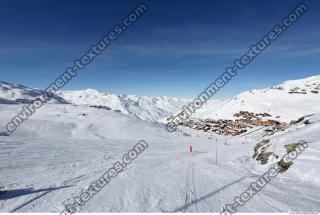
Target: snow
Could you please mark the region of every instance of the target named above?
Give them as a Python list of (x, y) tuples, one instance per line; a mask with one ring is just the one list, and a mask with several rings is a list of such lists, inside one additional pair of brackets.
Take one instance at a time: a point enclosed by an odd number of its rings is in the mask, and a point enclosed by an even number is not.
[[(209, 118), (214, 119), (234, 119), (234, 114), (240, 111), (247, 111), (257, 113), (268, 113), (272, 115), (271, 119), (272, 119), (279, 120), (283, 122), (289, 122), (307, 114), (318, 113), (320, 109), (320, 76), (314, 76), (304, 79), (289, 81), (279, 85), (264, 89), (255, 89), (244, 92), (232, 98), (225, 101), (221, 104), (215, 107), (205, 106), (196, 113), (192, 117), (203, 119)], [(303, 92), (302, 89), (305, 89), (306, 94), (289, 93), (292, 89), (299, 88), (298, 92)], [(310, 91), (318, 91), (319, 93), (314, 93)], [(276, 116), (281, 117), (277, 119)]]
[(0, 104), (9, 104), (26, 103), (30, 103), (36, 98), (45, 93), (49, 97), (47, 101), (49, 103), (60, 103), (64, 104), (67, 103), (64, 99), (56, 95), (47, 92), (42, 90), (31, 88), (18, 84), (11, 84), (6, 82), (0, 81)]
[(278, 86), (284, 88), (284, 90), (288, 91), (297, 87), (304, 89), (308, 91), (315, 90), (319, 90), (320, 84), (320, 75), (316, 76), (312, 76), (302, 79), (286, 81)]
[[(255, 89), (241, 93), (235, 97), (225, 100), (217, 100), (213, 99), (204, 104), (202, 108), (192, 115), (193, 118), (204, 119), (234, 119), (234, 114), (240, 111), (247, 111), (257, 113), (268, 113), (272, 115), (271, 119), (275, 119), (284, 122), (289, 122), (307, 114), (316, 113), (320, 111), (320, 75), (297, 80), (291, 80), (275, 86), (263, 89)], [(163, 96), (154, 98), (145, 96), (127, 95), (118, 95), (105, 93), (92, 89), (72, 91), (60, 91), (50, 97), (49, 103), (57, 103), (59, 104), (68, 102), (77, 105), (81, 105), (102, 106), (129, 116), (140, 119), (155, 122), (166, 122), (167, 118), (180, 112), (183, 106), (188, 105), (194, 100), (186, 99), (171, 98)], [(5, 82), (0, 82), (0, 103), (5, 104), (28, 103), (44, 92), (43, 91), (19, 85), (10, 84)]]
[[(205, 133), (186, 129), (182, 132), (174, 133), (167, 132), (164, 125), (132, 118), (119, 113), (82, 106), (47, 104), (10, 136), (0, 136), (0, 162), (1, 184), (5, 184), (9, 189), (8, 193), (0, 196), (0, 212), (60, 212), (63, 208), (62, 203), (90, 186), (91, 182), (97, 180), (113, 163), (117, 161), (141, 139), (148, 142), (149, 148), (95, 196), (82, 208), (80, 212), (220, 212), (225, 204), (231, 202), (234, 196), (249, 188), (250, 183), (257, 179), (259, 170), (257, 162), (252, 166), (253, 147), (261, 136), (254, 134), (243, 137), (210, 136)], [(290, 142), (303, 138), (310, 142), (310, 146), (287, 172), (280, 175), (242, 208), (239, 212), (314, 212), (319, 211), (320, 201), (318, 197), (320, 187), (317, 180), (319, 172), (318, 159), (320, 150), (319, 143), (320, 135), (318, 118), (311, 117), (314, 123), (297, 130), (285, 131), (280, 138), (284, 142)], [(20, 109), (22, 105), (0, 105), (0, 120), (5, 123)], [(193, 146), (193, 152), (189, 154), (188, 149), (190, 142)], [(216, 146), (218, 150), (218, 165), (216, 165)], [(227, 140), (228, 145), (223, 144)]]
[[(245, 136), (220, 136), (186, 128), (179, 128), (179, 132), (170, 133), (160, 121), (177, 111), (191, 100), (162, 97), (152, 98), (140, 96), (114, 95), (100, 92), (91, 89), (82, 91), (64, 91), (52, 96), (52, 100), (40, 109), (13, 133), (9, 135), (5, 133), (5, 125), (23, 108), (23, 103), (31, 101), (43, 91), (0, 81), (0, 186), (6, 185), (8, 192), (0, 195), (0, 212), (62, 212), (64, 202), (89, 187), (90, 183), (98, 179), (141, 139), (149, 143), (149, 147), (83, 207), (80, 212), (221, 212), (225, 204), (232, 203), (234, 196), (238, 196), (279, 159), (272, 158), (264, 165), (252, 158), (256, 144), (263, 139), (270, 139), (268, 150), (280, 156), (286, 154), (284, 145), (298, 142), (303, 139), (310, 145), (294, 162), (288, 170), (275, 178), (245, 205), (239, 208), (239, 212), (319, 212), (320, 208), (319, 160), (320, 154), (320, 107), (319, 94), (312, 93), (318, 86), (319, 76), (295, 81), (289, 81), (274, 87), (246, 92), (226, 101), (212, 100), (193, 116), (201, 118), (232, 118), (234, 113), (240, 110), (272, 113), (272, 117), (279, 115), (281, 120), (294, 120), (306, 114), (304, 121), (269, 136), (264, 136), (263, 130), (254, 128), (252, 133)], [(89, 106), (110, 106), (110, 111)], [(306, 94), (288, 93), (297, 88)], [(193, 153), (188, 152), (190, 143), (193, 147)]]
[(97, 91), (92, 89), (86, 89), (88, 90), (72, 91), (64, 91), (57, 93), (62, 97), (71, 103), (79, 105), (95, 105), (106, 106), (114, 110), (120, 110), (124, 114), (132, 116), (140, 119), (152, 121), (160, 121), (165, 118), (178, 111), (185, 105), (192, 101), (191, 99), (182, 99), (163, 97), (158, 97), (154, 98), (142, 96), (128, 95), (118, 95), (103, 93)]

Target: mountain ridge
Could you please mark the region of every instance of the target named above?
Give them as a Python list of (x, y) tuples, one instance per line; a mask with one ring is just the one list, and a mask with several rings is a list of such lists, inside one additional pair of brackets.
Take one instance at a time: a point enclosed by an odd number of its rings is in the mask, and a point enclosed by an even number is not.
[[(210, 100), (200, 109), (192, 115), (192, 118), (207, 119), (235, 119), (234, 115), (240, 111), (248, 111), (256, 113), (269, 113), (273, 119), (276, 117), (284, 121), (289, 121), (310, 113), (316, 113), (320, 108), (320, 75), (307, 77), (303, 79), (289, 80), (277, 85), (261, 89), (254, 89), (243, 92), (231, 98), (224, 100)], [(94, 89), (84, 89), (86, 90), (64, 91), (59, 91), (55, 94), (50, 94), (48, 103), (60, 104), (64, 104), (68, 103), (78, 105), (84, 105), (116, 111), (139, 119), (158, 122), (166, 122), (166, 119), (172, 115), (179, 113), (183, 106), (187, 105), (193, 101), (192, 99), (171, 98), (166, 96), (151, 97), (131, 95), (119, 95), (100, 92)], [(30, 103), (38, 96), (44, 93), (49, 93), (39, 89), (32, 88), (19, 84), (11, 84), (0, 80), (0, 104), (17, 104)]]

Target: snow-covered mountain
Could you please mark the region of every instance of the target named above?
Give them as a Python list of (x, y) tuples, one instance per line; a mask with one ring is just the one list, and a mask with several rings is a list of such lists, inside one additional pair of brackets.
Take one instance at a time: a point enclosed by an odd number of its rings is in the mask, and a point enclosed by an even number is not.
[(0, 82), (0, 104), (17, 104), (30, 103), (42, 94), (46, 93), (49, 97), (48, 103), (64, 104), (69, 103), (80, 105), (88, 105), (98, 107), (100, 107), (122, 113), (140, 119), (152, 121), (157, 121), (170, 115), (176, 112), (191, 101), (191, 99), (181, 99), (164, 97), (158, 97), (154, 98), (142, 96), (126, 95), (117, 95), (97, 92), (99, 91), (91, 89), (75, 91), (61, 91), (54, 94), (43, 91), (38, 89), (32, 88), (18, 84), (13, 84), (1, 81)]
[[(210, 100), (199, 110), (193, 114), (192, 118), (207, 119), (235, 119), (234, 114), (240, 111), (247, 111), (255, 113), (267, 113), (271, 115), (270, 119), (275, 119), (287, 122), (298, 118), (304, 115), (320, 112), (320, 75), (297, 80), (287, 81), (279, 85), (263, 89), (255, 89), (244, 92), (228, 100)], [(164, 96), (152, 98), (151, 97), (130, 95), (118, 95), (99, 92), (93, 89), (73, 91), (60, 91), (55, 95), (51, 95), (49, 103), (65, 103), (67, 102), (78, 105), (87, 105), (114, 111), (140, 119), (152, 121), (163, 122), (172, 114), (179, 113), (182, 107), (192, 102), (192, 99), (187, 99), (169, 98)], [(22, 86), (24, 85), (11, 84), (4, 82), (0, 82), (0, 103), (12, 104), (21, 103), (28, 103), (45, 91)]]
[(287, 121), (294, 120), (304, 115), (320, 112), (320, 75), (297, 80), (287, 81), (279, 85), (263, 89), (255, 89), (244, 92), (232, 98), (225, 101), (217, 107), (211, 107), (207, 104), (192, 117), (204, 119), (208, 118), (213, 119), (235, 119), (234, 114), (240, 111), (247, 111), (255, 113), (267, 113), (271, 115), (271, 119), (277, 119), (281, 121)]
[(181, 109), (183, 105), (185, 105), (192, 101), (191, 99), (185, 99), (169, 98), (164, 96), (160, 97), (151, 98), (151, 97), (131, 95), (118, 95), (98, 92), (98, 91), (92, 89), (73, 91), (61, 91), (56, 94), (62, 97), (69, 102), (78, 105), (83, 105), (100, 106), (123, 113), (123, 114), (133, 116), (140, 119), (152, 121), (157, 121), (163, 118), (167, 117)]
[[(124, 114), (140, 119), (152, 121), (162, 121), (179, 110), (185, 105), (189, 104), (193, 100), (189, 99), (168, 98), (164, 96), (152, 98), (152, 97), (129, 95), (118, 95), (99, 92), (93, 89), (80, 90), (76, 91), (60, 91), (55, 94), (49, 93), (38, 89), (32, 88), (18, 84), (13, 84), (1, 81), (0, 82), (0, 104), (9, 104), (30, 103), (45, 92), (49, 97), (48, 103), (64, 104), (69, 103), (77, 105), (87, 105), (123, 113)], [(213, 101), (209, 101), (209, 105), (213, 106), (222, 102), (221, 100), (217, 100)]]
[(32, 103), (34, 99), (35, 99), (45, 93), (48, 97), (48, 103), (52, 103), (65, 104), (67, 103), (63, 98), (51, 93), (38, 89), (27, 87), (23, 85), (17, 84), (13, 84), (1, 81), (0, 82), (0, 104), (11, 104), (28, 103)]

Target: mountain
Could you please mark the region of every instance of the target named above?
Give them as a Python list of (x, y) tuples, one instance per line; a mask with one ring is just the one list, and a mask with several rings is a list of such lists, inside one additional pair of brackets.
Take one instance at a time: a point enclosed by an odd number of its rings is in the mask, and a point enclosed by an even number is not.
[(257, 114), (262, 113), (267, 113), (271, 115), (269, 118), (287, 122), (294, 120), (305, 115), (319, 112), (320, 108), (320, 75), (318, 76), (314, 76), (303, 79), (287, 81), (282, 84), (263, 89), (255, 89), (244, 92), (234, 97), (223, 102), (218, 107), (213, 107), (206, 105), (193, 116), (194, 118), (207, 119), (205, 118), (216, 119), (235, 119), (234, 115), (240, 111), (249, 111)]
[[(131, 95), (118, 95), (103, 93), (97, 91), (92, 89), (86, 89), (88, 90), (70, 91), (62, 91), (57, 94), (62, 97), (67, 101), (74, 104), (81, 105), (89, 105), (103, 108), (102, 107), (120, 112), (126, 115), (132, 116), (140, 119), (152, 121), (161, 121), (171, 115), (178, 111), (185, 105), (189, 104), (193, 99), (185, 99), (171, 98), (164, 96), (152, 98), (152, 97), (141, 96)], [(220, 100), (211, 100), (208, 104), (212, 107), (223, 102)]]
[(185, 105), (192, 101), (189, 99), (183, 99), (169, 98), (164, 96), (153, 98), (143, 96), (125, 95), (116, 95), (98, 92), (98, 91), (91, 89), (75, 91), (61, 91), (54, 94), (38, 89), (32, 88), (18, 84), (13, 84), (1, 81), (0, 82), (0, 104), (26, 104), (31, 103), (42, 94), (47, 94), (49, 98), (48, 103), (62, 104), (71, 103), (77, 105), (89, 105), (93, 107), (101, 108), (118, 112), (140, 119), (152, 121), (157, 121), (170, 115), (176, 112)]
[(7, 83), (7, 82), (0, 81), (0, 104), (14, 104), (27, 103), (31, 103), (38, 97), (43, 94), (46, 94), (48, 97), (48, 103), (65, 104), (67, 103), (63, 98), (51, 93), (41, 90), (24, 86), (25, 85)]
[[(244, 92), (230, 99), (224, 100), (209, 100), (202, 108), (192, 115), (192, 118), (201, 119), (235, 119), (235, 114), (241, 111), (248, 111), (256, 114), (267, 113), (269, 119), (276, 119), (283, 122), (288, 122), (305, 115), (319, 112), (320, 108), (320, 76), (313, 76), (303, 79), (287, 81), (282, 84), (263, 89), (255, 89)], [(165, 122), (168, 117), (179, 112), (184, 105), (188, 105), (193, 99), (187, 99), (169, 98), (164, 96), (155, 98), (143, 96), (129, 95), (118, 95), (99, 92), (93, 89), (73, 91), (62, 91), (50, 95), (49, 103), (71, 103), (77, 105), (85, 105), (107, 110), (111, 110), (140, 119), (156, 122)], [(0, 82), (0, 103), (11, 104), (26, 103), (30, 103), (38, 96), (46, 92), (21, 85)]]

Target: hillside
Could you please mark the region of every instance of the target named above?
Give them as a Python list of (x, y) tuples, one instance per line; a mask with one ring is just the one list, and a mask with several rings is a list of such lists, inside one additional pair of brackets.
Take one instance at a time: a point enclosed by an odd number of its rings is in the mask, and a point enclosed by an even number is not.
[(225, 101), (217, 107), (205, 106), (194, 115), (193, 118), (206, 119), (236, 119), (234, 115), (240, 111), (249, 111), (257, 114), (262, 113), (267, 113), (271, 115), (270, 119), (281, 120), (279, 121), (289, 122), (305, 115), (319, 112), (320, 108), (320, 76), (313, 76), (303, 79), (288, 81), (278, 85), (263, 89), (255, 89), (244, 92), (232, 98)]

